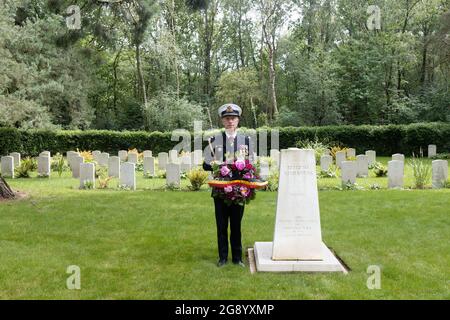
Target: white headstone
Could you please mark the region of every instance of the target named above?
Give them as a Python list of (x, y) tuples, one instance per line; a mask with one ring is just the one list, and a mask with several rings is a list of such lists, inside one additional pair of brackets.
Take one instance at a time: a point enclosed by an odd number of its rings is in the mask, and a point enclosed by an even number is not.
[(392, 160), (388, 162), (388, 188), (403, 188), (404, 163), (404, 161), (400, 160)]
[(155, 175), (155, 159), (152, 157), (144, 157), (143, 164), (144, 171), (144, 175), (153, 176)]
[(435, 189), (443, 188), (448, 178), (448, 161), (446, 160), (436, 160), (432, 161), (432, 188)]
[(329, 149), (325, 149), (323, 153), (323, 155), (331, 155), (331, 153)]
[(100, 163), (101, 160), (100, 159), (101, 153), (102, 155), (101, 151), (96, 150), (92, 152), (93, 160), (97, 162), (98, 163)]
[(356, 155), (356, 150), (353, 148), (348, 148), (346, 152), (346, 157), (349, 158), (354, 158)]
[(128, 162), (131, 163), (137, 164), (138, 162), (138, 154), (136, 153), (129, 153), (128, 156)]
[(12, 153), (10, 153), (10, 157), (11, 155), (14, 159), (14, 167), (19, 167), (21, 163), (21, 157), (20, 153), (14, 152)]
[(320, 218), (316, 174), (315, 151), (313, 150), (293, 148), (281, 151), (281, 161), (275, 227), (272, 260), (319, 260), (323, 259)]
[(74, 151), (67, 151), (66, 155), (67, 161), (71, 169), (72, 169), (72, 161), (73, 157), (77, 155), (79, 156), (79, 153)]
[(133, 190), (136, 190), (136, 184), (135, 167), (135, 163), (126, 162), (122, 164), (120, 168), (120, 184), (121, 186), (125, 186)]
[(179, 164), (173, 163), (168, 163), (166, 169), (166, 181), (167, 185), (171, 185), (176, 187), (180, 187), (180, 177), (181, 169)]
[(370, 150), (366, 151), (365, 153), (368, 158), (369, 166), (374, 165), (372, 164), (376, 163), (376, 151)]
[(110, 156), (108, 160), (108, 175), (109, 177), (120, 178), (120, 171), (121, 161), (119, 157), (117, 156)]
[(5, 156), (1, 157), (1, 173), (3, 177), (15, 178), (14, 177), (14, 157), (10, 156)]
[(51, 158), (48, 156), (39, 156), (38, 159), (38, 175), (41, 176), (46, 177), (50, 176), (51, 166)]
[(346, 161), (346, 151), (338, 151), (338, 153), (337, 151), (335, 155), (336, 157), (336, 166), (340, 168), (341, 168), (341, 163), (344, 161)]
[(169, 163), (175, 163), (175, 164), (179, 163), (178, 156), (178, 151), (176, 150), (170, 150), (169, 153)]
[(394, 160), (403, 161), (404, 163), (405, 158), (406, 157), (402, 154), (397, 153), (397, 154), (392, 155), (392, 160)]
[(270, 271), (274, 272), (287, 271), (322, 272), (347, 272), (338, 260), (322, 241), (321, 236), (320, 215), (316, 174), (315, 151), (302, 149), (291, 148), (291, 149), (281, 151), (280, 166), (280, 175), (278, 195), (274, 238), (274, 242), (256, 242), (254, 248), (255, 260), (258, 271)]
[(126, 150), (120, 150), (118, 153), (118, 155), (120, 159), (122, 162), (126, 162), (127, 161), (128, 153)]
[(193, 163), (195, 166), (202, 165), (203, 161), (203, 151), (201, 150), (194, 150), (193, 155)]
[(428, 145), (428, 157), (430, 158), (436, 156), (437, 152), (437, 148), (436, 145)]
[(105, 167), (108, 166), (109, 158), (109, 153), (101, 153), (98, 158), (98, 165), (101, 166)]
[(260, 158), (260, 176), (263, 180), (267, 180), (269, 178), (270, 174), (270, 167), (269, 160), (266, 158)]
[[(72, 151), (68, 151), (67, 154), (67, 160), (70, 168), (73, 172), (74, 164), (74, 158), (81, 155), (77, 152)], [(78, 164), (79, 166), (79, 163)]]
[(144, 159), (146, 157), (152, 157), (152, 151), (148, 150), (144, 150), (146, 151), (143, 151), (143, 155)]
[(357, 169), (357, 165), (355, 161), (343, 161), (341, 164), (341, 181), (343, 186), (344, 186), (348, 183), (354, 184), (356, 183)]
[(80, 166), (80, 188), (83, 189), (86, 187), (86, 183), (88, 183), (88, 182), (92, 184), (92, 189), (95, 189), (95, 164), (93, 163), (81, 163)]
[(368, 169), (369, 163), (368, 156), (366, 155), (359, 155), (356, 157), (357, 169), (357, 176), (360, 177), (368, 177)]
[(181, 168), (180, 166), (181, 172), (186, 172), (190, 171), (192, 167), (191, 160), (191, 156), (189, 155), (185, 155), (181, 157)]
[(73, 156), (72, 159), (72, 177), (75, 178), (79, 178), (80, 176), (80, 166), (83, 162), (84, 164), (84, 158), (80, 156)]
[(38, 155), (44, 157), (46, 156), (51, 158), (51, 153), (48, 151), (43, 151)]
[(158, 154), (158, 166), (160, 170), (166, 170), (166, 167), (168, 163), (168, 154), (164, 152)]
[(322, 157), (321, 155), (320, 162), (321, 170), (324, 171), (328, 171), (331, 165), (332, 165), (333, 159), (331, 155), (323, 155)]
[(280, 163), (280, 151), (277, 149), (271, 149), (270, 152), (270, 159), (271, 157), (274, 161), (276, 166), (279, 167)]

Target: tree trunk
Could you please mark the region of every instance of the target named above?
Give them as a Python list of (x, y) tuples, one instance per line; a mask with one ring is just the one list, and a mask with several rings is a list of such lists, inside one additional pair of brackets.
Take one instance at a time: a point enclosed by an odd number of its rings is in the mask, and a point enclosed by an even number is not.
[(278, 113), (277, 101), (276, 94), (276, 85), (275, 87), (276, 80), (274, 60), (275, 60), (275, 54), (273, 48), (269, 46), (268, 50), (269, 52), (269, 87), (271, 102), (270, 115), (270, 119), (273, 120), (275, 119)]
[(0, 199), (11, 199), (15, 198), (15, 194), (4, 179), (0, 175)]
[(141, 66), (140, 47), (140, 43), (136, 43), (135, 46), (135, 55), (137, 71), (138, 76), (139, 90), (141, 93), (141, 97), (143, 100), (144, 105), (147, 105), (147, 97), (145, 84)]

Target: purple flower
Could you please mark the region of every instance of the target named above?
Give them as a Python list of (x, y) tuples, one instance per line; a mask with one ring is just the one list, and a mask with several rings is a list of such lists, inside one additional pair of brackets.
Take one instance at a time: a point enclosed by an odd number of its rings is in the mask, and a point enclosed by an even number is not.
[(220, 172), (222, 176), (226, 176), (230, 173), (230, 169), (226, 166), (223, 166), (220, 170)]
[(224, 188), (225, 193), (229, 193), (233, 191), (233, 190), (232, 186), (228, 186)]
[(247, 179), (252, 179), (253, 177), (253, 175), (249, 172), (248, 172), (242, 176), (244, 177), (242, 178)]
[(237, 160), (235, 163), (236, 168), (240, 171), (242, 171), (246, 166), (245, 161), (241, 160)]

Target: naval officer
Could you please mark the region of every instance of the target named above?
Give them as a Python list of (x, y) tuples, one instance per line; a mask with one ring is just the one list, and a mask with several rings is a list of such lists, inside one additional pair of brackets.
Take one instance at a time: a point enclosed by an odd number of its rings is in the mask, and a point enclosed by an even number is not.
[[(234, 104), (225, 104), (218, 109), (218, 112), (225, 130), (225, 131), (209, 139), (209, 148), (205, 155), (205, 160), (203, 164), (203, 170), (212, 171), (212, 161), (216, 161), (220, 163), (226, 162), (232, 162), (236, 160), (236, 156), (244, 153), (246, 156), (253, 155), (250, 148), (250, 138), (239, 132), (238, 127), (242, 111), (240, 107)], [(241, 223), (243, 216), (245, 207), (237, 204), (227, 205), (224, 200), (214, 196), (214, 203), (217, 232), (218, 252), (219, 257), (217, 267), (223, 267), (228, 262), (228, 226), (230, 226), (230, 239), (232, 258), (232, 263), (245, 268), (242, 258)]]

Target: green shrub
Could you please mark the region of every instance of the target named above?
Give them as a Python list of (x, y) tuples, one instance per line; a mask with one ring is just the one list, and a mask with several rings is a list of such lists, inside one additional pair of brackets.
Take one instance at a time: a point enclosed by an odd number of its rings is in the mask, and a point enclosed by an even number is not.
[(326, 143), (318, 141), (317, 138), (316, 139), (312, 141), (308, 140), (303, 141), (301, 140), (296, 142), (296, 147), (300, 148), (309, 149), (313, 149), (315, 152), (315, 157), (316, 163), (320, 163), (320, 158), (325, 154), (326, 150), (329, 150), (329, 146)]
[(430, 180), (431, 176), (431, 165), (422, 157), (416, 157), (413, 153), (413, 157), (409, 162), (413, 170), (414, 186), (415, 188), (420, 189), (424, 189), (426, 185)]
[(372, 165), (372, 167), (373, 171), (377, 178), (378, 177), (386, 177), (388, 172), (387, 167), (382, 164), (383, 163), (377, 162)]
[(58, 153), (52, 157), (51, 169), (54, 171), (56, 171), (58, 174), (60, 178), (62, 174), (65, 171), (69, 170), (69, 166), (67, 165), (63, 156), (59, 153)]
[(16, 167), (15, 170), (15, 177), (20, 178), (29, 178), (30, 176), (30, 172), (36, 170), (37, 168), (37, 163), (35, 159), (28, 157), (23, 159), (22, 158), (20, 166)]
[(201, 188), (207, 181), (209, 173), (200, 168), (197, 168), (190, 171), (185, 176), (189, 179), (191, 186), (189, 186), (189, 189), (193, 191), (197, 191), (201, 189)]
[[(279, 148), (283, 149), (296, 146), (298, 141), (317, 141), (325, 145), (327, 141), (333, 141), (333, 145), (351, 146), (361, 153), (367, 150), (375, 150), (379, 156), (389, 156), (396, 153), (411, 154), (427, 146), (431, 143), (435, 144), (440, 152), (446, 153), (450, 152), (450, 123), (423, 123), (422, 124), (375, 126), (364, 125), (360, 126), (291, 127), (277, 128), (262, 128), (257, 130), (256, 134), (262, 129), (267, 130), (268, 146), (272, 145), (271, 140), (271, 130), (279, 130)], [(155, 155), (160, 152), (166, 152), (174, 147), (178, 142), (171, 141), (171, 133), (135, 131), (126, 131), (122, 132), (90, 130), (84, 131), (70, 131), (28, 130), (9, 128), (0, 128), (0, 154), (8, 154), (12, 152), (19, 152), (25, 156), (36, 156), (43, 150), (47, 150), (54, 154), (58, 152), (64, 153), (70, 150), (100, 150), (115, 154), (119, 150), (126, 150), (134, 148), (141, 150), (152, 150)], [(250, 129), (241, 129), (250, 134), (256, 130)], [(207, 141), (203, 141), (203, 148), (207, 146)]]

